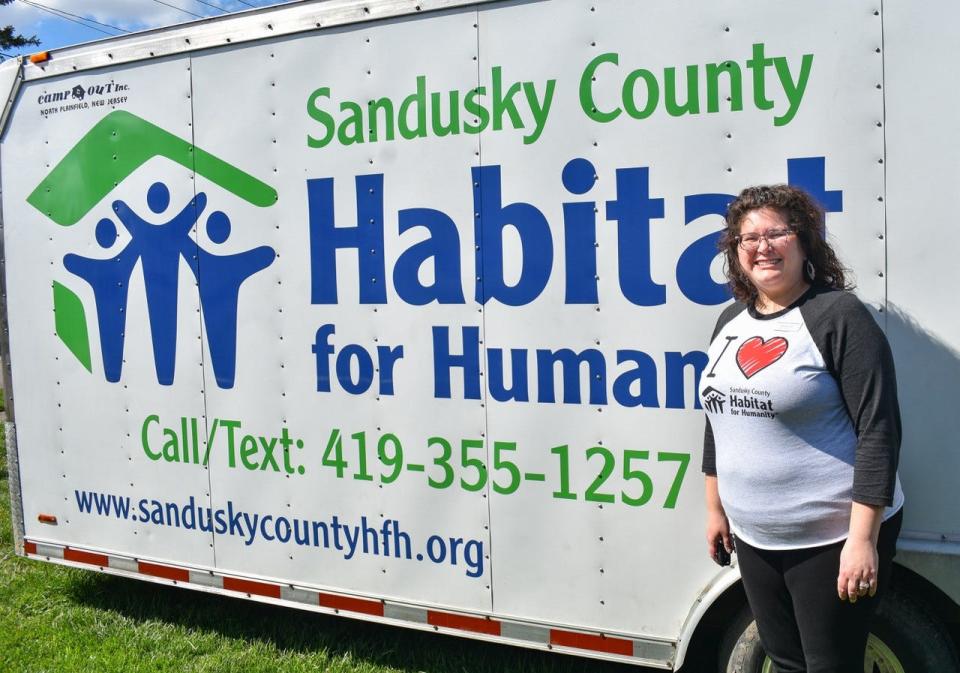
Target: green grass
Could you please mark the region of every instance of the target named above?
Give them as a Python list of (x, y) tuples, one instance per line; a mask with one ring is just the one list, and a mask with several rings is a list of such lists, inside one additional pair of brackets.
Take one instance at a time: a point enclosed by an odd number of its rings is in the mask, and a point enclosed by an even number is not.
[(14, 554), (9, 505), (5, 447), (0, 436), (0, 626), (0, 672), (87, 672), (106, 673), (213, 672), (228, 671), (276, 673), (308, 671), (375, 673), (391, 671), (458, 672), (503, 672), (556, 673), (589, 669), (598, 673), (641, 673), (638, 668), (360, 622), (105, 575), (21, 558)]

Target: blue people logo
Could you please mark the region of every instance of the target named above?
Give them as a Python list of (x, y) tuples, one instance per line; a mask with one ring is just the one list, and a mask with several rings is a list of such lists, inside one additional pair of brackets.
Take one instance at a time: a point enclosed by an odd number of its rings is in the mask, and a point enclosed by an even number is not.
[[(233, 388), (236, 378), (237, 325), (240, 290), (246, 280), (271, 265), (276, 257), (274, 249), (266, 245), (227, 255), (206, 249), (190, 236), (194, 227), (204, 227), (206, 238), (216, 247), (230, 239), (233, 224), (226, 211), (208, 208), (208, 194), (199, 191), (185, 205), (172, 207), (169, 185), (158, 179), (146, 192), (146, 205), (159, 224), (149, 222), (123, 200), (113, 200), (110, 215), (104, 214), (93, 229), (97, 247), (108, 254), (119, 244), (121, 227), (130, 236), (123, 248), (106, 257), (67, 253), (62, 260), (65, 270), (88, 285), (92, 292), (105, 379), (110, 382), (121, 381), (127, 323), (130, 281), (138, 262), (141, 270), (157, 383), (172, 385), (176, 366), (177, 325), (180, 269), (185, 262), (196, 280), (211, 365), (219, 388)], [(278, 198), (275, 190), (252, 176), (139, 117), (123, 111), (110, 112), (82, 138), (26, 199), (60, 226), (73, 226), (102, 202), (112, 189), (154, 156), (162, 156), (180, 164), (257, 207), (270, 207)], [(87, 308), (75, 292), (62, 283), (53, 282), (54, 319), (58, 337), (83, 366), (92, 373)]]

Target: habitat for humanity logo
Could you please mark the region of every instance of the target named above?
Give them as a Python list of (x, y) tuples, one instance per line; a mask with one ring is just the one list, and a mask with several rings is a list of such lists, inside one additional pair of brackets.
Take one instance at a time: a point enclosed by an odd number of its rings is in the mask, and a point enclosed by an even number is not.
[(703, 405), (709, 412), (722, 414), (726, 398), (724, 394), (711, 386), (707, 386), (702, 393)]
[[(121, 380), (129, 286), (133, 270), (139, 261), (143, 276), (157, 381), (164, 386), (173, 383), (176, 356), (178, 281), (181, 260), (185, 260), (197, 280), (206, 337), (216, 380), (221, 388), (233, 388), (235, 378), (238, 300), (240, 287), (246, 279), (272, 264), (276, 252), (266, 245), (235, 254), (219, 255), (201, 248), (189, 235), (207, 207), (207, 195), (200, 191), (184, 207), (171, 209), (169, 186), (158, 180), (151, 185), (146, 195), (148, 208), (166, 221), (156, 225), (145, 220), (122, 200), (113, 201), (110, 212), (99, 219), (94, 230), (97, 246), (109, 252), (119, 240), (117, 222), (130, 234), (130, 241), (111, 257), (99, 258), (70, 253), (63, 257), (64, 268), (88, 284), (93, 292), (105, 378), (112, 383)], [(278, 200), (276, 190), (250, 175), (128, 111), (113, 111), (91, 128), (29, 196), (27, 201), (57, 224), (69, 227), (79, 222), (117, 186), (151, 158), (163, 157), (183, 166), (255, 206), (270, 207)], [(56, 334), (83, 366), (92, 373), (87, 308), (77, 294), (61, 283), (53, 282)], [(225, 243), (231, 233), (231, 219), (226, 213), (217, 209), (205, 218), (207, 238), (215, 244)]]

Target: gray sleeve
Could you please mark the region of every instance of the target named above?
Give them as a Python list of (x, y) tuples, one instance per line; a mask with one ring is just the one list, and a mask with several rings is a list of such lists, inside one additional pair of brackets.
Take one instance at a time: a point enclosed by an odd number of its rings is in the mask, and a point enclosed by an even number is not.
[[(716, 476), (715, 444), (713, 433), (709, 418), (705, 418), (705, 424), (703, 448), (702, 463), (701, 468), (703, 473), (710, 476)], [(743, 304), (737, 302), (727, 307), (721, 314), (718, 319), (710, 339), (711, 345), (723, 328), (729, 322), (747, 307)]]
[(857, 438), (854, 469), (853, 500), (865, 504), (887, 506), (893, 502), (901, 438), (901, 423), (893, 358), (886, 337), (863, 304), (852, 294), (845, 292), (829, 292), (814, 296), (801, 307), (801, 312), (813, 338), (826, 363), (827, 368), (837, 381)]

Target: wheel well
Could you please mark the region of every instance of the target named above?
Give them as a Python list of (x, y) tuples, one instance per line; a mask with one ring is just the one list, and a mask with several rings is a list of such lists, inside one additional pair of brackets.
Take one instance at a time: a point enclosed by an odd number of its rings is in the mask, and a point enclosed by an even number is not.
[(722, 593), (707, 610), (697, 625), (690, 642), (681, 672), (700, 673), (716, 670), (718, 653), (721, 639), (724, 633), (746, 603), (746, 598), (741, 582), (738, 580)]
[[(710, 607), (699, 622), (694, 633), (681, 671), (699, 672), (715, 670), (720, 641), (724, 632), (746, 603), (746, 597), (741, 582), (737, 581), (726, 590)], [(947, 628), (958, 651), (960, 651), (960, 607), (931, 582), (910, 569), (895, 562), (891, 582), (898, 588), (914, 598)]]

